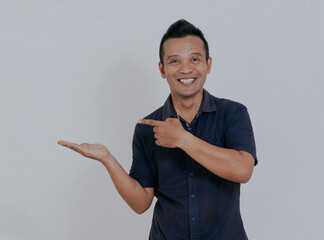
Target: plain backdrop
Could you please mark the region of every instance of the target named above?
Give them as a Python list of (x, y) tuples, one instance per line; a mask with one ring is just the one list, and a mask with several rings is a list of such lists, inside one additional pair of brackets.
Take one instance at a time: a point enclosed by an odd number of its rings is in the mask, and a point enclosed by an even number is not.
[(320, 0), (235, 0), (231, 1), (151, 0), (27, 0), (0, 0), (0, 240), (30, 240), (147, 239), (152, 219), (152, 208), (142, 215), (135, 214), (123, 201), (115, 189), (106, 170), (99, 162), (86, 158), (56, 144), (60, 139), (81, 143), (85, 142), (105, 144), (128, 172), (132, 161), (131, 144), (134, 127), (137, 121), (162, 105), (169, 94), (168, 85), (158, 72), (158, 47), (162, 36), (170, 24), (181, 18), (185, 18), (201, 29), (209, 42), (213, 65), (205, 87), (213, 95), (241, 102), (248, 107), (255, 133), (259, 163), (250, 182), (242, 185), (241, 206), (244, 223), (250, 240), (324, 239), (323, 229), (324, 197), (322, 182), (323, 177), (324, 133), (324, 13), (324, 2)]

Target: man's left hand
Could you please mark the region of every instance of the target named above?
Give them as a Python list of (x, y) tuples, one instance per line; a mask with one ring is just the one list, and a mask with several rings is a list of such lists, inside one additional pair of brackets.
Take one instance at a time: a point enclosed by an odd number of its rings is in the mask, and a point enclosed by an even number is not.
[(184, 130), (184, 129), (181, 123), (178, 119), (174, 118), (169, 118), (164, 121), (153, 120), (149, 119), (141, 119), (138, 123), (153, 126), (154, 136), (156, 140), (155, 143), (159, 146), (165, 147), (172, 148), (180, 147), (184, 140), (188, 132)]

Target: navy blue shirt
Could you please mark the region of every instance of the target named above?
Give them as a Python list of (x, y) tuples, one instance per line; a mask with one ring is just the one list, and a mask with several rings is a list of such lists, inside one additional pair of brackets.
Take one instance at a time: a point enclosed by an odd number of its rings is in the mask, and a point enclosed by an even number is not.
[[(215, 175), (194, 160), (181, 149), (177, 148), (167, 148), (156, 145), (152, 126), (136, 124), (133, 140), (133, 160), (130, 172), (130, 176), (137, 180), (145, 188), (154, 188), (157, 201), (155, 206), (151, 230), (149, 239), (156, 240), (161, 239), (176, 240), (185, 239), (236, 240), (247, 239), (241, 218), (239, 201), (240, 195), (240, 183), (229, 181)], [(251, 153), (257, 163), (255, 144), (251, 122), (246, 107), (240, 103), (214, 97), (204, 90), (202, 104), (194, 120), (189, 124), (180, 117), (183, 127), (197, 137), (211, 144), (225, 148), (245, 151)], [(177, 117), (170, 95), (163, 106), (145, 118), (163, 121), (171, 117)]]

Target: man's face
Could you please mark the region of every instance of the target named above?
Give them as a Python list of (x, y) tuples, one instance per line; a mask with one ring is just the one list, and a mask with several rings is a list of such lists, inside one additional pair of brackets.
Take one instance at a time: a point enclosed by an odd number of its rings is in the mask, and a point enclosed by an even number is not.
[(205, 51), (203, 42), (198, 36), (187, 36), (183, 38), (171, 38), (165, 41), (163, 48), (163, 56), (164, 66), (159, 62), (159, 67), (162, 77), (167, 79), (172, 96), (178, 98), (189, 98), (195, 96), (199, 93), (202, 93), (204, 83), (205, 83), (207, 75), (211, 71), (212, 60), (210, 57), (206, 63)]

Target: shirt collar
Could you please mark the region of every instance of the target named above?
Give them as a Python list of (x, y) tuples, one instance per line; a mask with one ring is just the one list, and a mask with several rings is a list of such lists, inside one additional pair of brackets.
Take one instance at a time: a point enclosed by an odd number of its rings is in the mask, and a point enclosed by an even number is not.
[[(203, 112), (213, 112), (217, 110), (215, 102), (213, 98), (208, 92), (207, 90), (203, 89), (203, 99), (198, 112), (198, 116)], [(173, 106), (171, 93), (165, 102), (165, 103), (162, 108), (162, 120), (164, 121), (168, 118), (172, 117), (177, 118), (177, 114)]]

